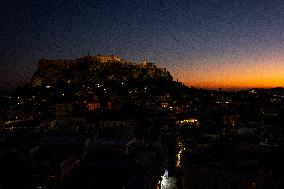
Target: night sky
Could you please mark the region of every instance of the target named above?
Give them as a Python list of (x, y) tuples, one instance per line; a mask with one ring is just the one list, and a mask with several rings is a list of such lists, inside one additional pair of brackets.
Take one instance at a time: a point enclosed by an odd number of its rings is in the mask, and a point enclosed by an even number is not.
[(93, 55), (115, 55), (120, 56), (127, 60), (138, 62), (145, 60), (153, 61), (160, 67), (167, 67), (173, 76), (189, 86), (212, 88), (228, 88), (265, 87), (284, 86), (284, 2), (280, 0), (182, 0), (175, 1), (171, 0), (104, 0), (100, 1), (90, 0), (1, 0), (0, 9), (0, 88), (11, 87), (28, 82), (37, 68), (37, 61), (41, 58), (51, 59), (62, 58), (75, 58), (87, 55), (88, 51)]

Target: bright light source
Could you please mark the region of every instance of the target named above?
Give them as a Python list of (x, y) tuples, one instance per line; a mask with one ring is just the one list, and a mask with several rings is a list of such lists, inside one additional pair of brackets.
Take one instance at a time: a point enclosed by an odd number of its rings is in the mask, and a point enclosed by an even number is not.
[(181, 157), (180, 156), (182, 152), (182, 150), (180, 150), (177, 155), (176, 167), (181, 167)]
[(183, 124), (190, 123), (198, 125), (199, 123), (197, 119), (191, 118), (190, 119), (180, 120), (175, 123), (179, 124)]
[(168, 177), (168, 170), (165, 170), (163, 177)]
[(161, 189), (173, 189), (177, 187), (176, 184), (177, 180), (175, 179), (177, 178), (171, 177), (168, 176), (168, 172), (166, 169), (165, 172), (163, 176), (162, 177), (161, 185)]

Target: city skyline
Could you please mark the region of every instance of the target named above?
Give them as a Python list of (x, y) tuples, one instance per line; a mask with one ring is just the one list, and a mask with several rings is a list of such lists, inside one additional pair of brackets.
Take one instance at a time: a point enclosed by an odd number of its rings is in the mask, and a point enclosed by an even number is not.
[(284, 0), (178, 0), (44, 0), (1, 0), (0, 12), (0, 188), (89, 189), (97, 188), (110, 189), (172, 189), (205, 188), (247, 189), (284, 188), (284, 129), (283, 125), (284, 109)]
[(70, 1), (66, 2), (50, 1), (30, 1), (20, 2), (14, 1), (4, 1), (1, 7), (1, 54), (1, 80), (0, 84), (1, 88), (21, 85), (28, 82), (37, 68), (37, 61), (42, 58), (51, 59), (66, 58), (70, 59), (84, 56), (89, 52), (94, 56), (98, 54), (105, 55), (114, 54), (130, 61), (139, 62), (146, 59), (168, 69), (175, 78), (189, 86), (205, 88), (221, 88), (230, 89), (283, 87), (284, 83), (283, 71), (284, 67), (283, 39), (284, 35), (283, 2), (276, 0), (259, 2), (255, 0), (251, 0), (244, 2), (232, 1), (182, 1), (176, 2), (166, 1), (103, 1)]

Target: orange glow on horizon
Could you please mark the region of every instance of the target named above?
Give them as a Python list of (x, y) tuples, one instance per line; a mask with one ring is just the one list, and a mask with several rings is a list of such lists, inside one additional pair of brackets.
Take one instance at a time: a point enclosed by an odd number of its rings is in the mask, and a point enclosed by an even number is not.
[(251, 75), (240, 74), (230, 75), (226, 77), (227, 76), (220, 76), (220, 75), (213, 78), (211, 77), (206, 78), (209, 80), (202, 81), (192, 80), (194, 81), (185, 82), (186, 85), (199, 87), (204, 88), (229, 88), (233, 89), (252, 88), (268, 88), (279, 87), (284, 86), (284, 74), (280, 75), (280, 73), (275, 73), (267, 74), (267, 75), (263, 73), (257, 74), (252, 73)]
[(247, 59), (247, 61), (241, 60), (232, 60), (220, 61), (214, 60), (202, 62), (198, 62), (189, 66), (179, 69), (175, 69), (174, 75), (187, 86), (192, 86), (200, 88), (213, 89), (219, 88), (230, 89), (260, 88), (265, 88), (284, 87), (284, 56), (282, 57), (270, 58), (260, 57), (252, 59)]

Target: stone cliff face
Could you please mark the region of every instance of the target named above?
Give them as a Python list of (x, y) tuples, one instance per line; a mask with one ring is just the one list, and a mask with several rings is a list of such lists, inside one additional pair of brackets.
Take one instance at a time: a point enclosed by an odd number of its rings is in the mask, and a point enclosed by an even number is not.
[(164, 68), (158, 68), (155, 64), (147, 62), (142, 62), (141, 64), (137, 64), (125, 61), (121, 58), (114, 56), (85, 56), (85, 57), (74, 59), (76, 60), (65, 60), (61, 59), (55, 60), (49, 60), (41, 59), (38, 64), (38, 69), (33, 76), (31, 80), (32, 85), (46, 85), (67, 84), (92, 84), (100, 82), (117, 81), (136, 81), (138, 82), (143, 81), (158, 80), (171, 81), (172, 77), (168, 71)]

